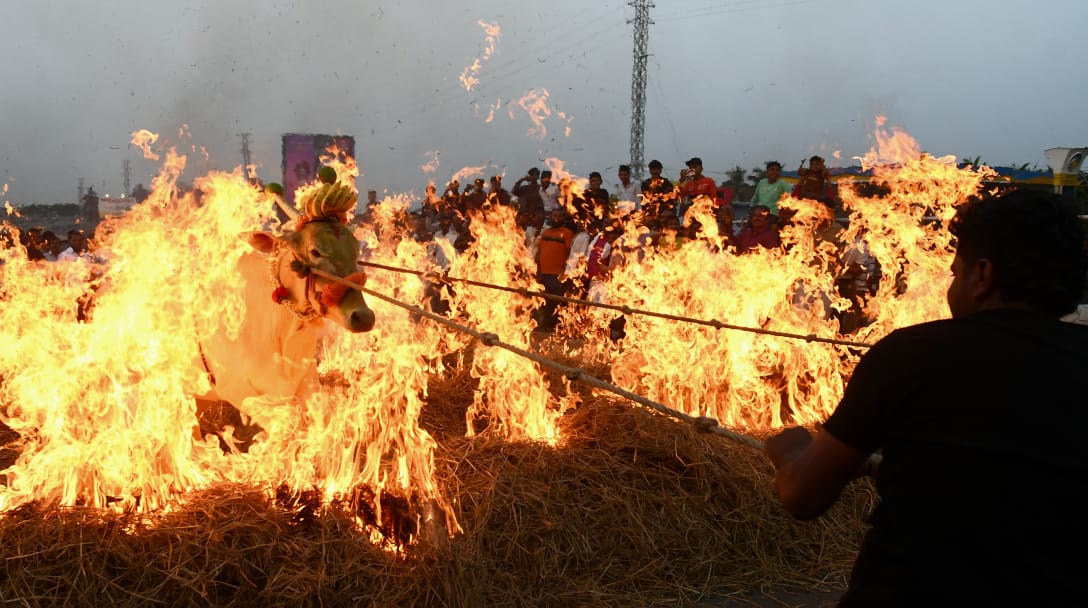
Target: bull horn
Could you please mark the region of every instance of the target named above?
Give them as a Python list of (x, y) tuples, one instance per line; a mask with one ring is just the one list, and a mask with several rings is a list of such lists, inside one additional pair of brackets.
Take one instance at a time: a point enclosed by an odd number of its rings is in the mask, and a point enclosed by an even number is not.
[(285, 202), (282, 197), (277, 194), (274, 194), (274, 201), (287, 215), (292, 221), (296, 221), (300, 218), (300, 213)]

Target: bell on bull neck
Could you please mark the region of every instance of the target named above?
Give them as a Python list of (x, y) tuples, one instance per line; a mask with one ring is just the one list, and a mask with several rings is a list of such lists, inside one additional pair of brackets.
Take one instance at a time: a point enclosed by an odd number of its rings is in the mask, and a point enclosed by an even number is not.
[[(274, 288), (272, 295), (273, 301), (285, 307), (293, 313), (296, 318), (305, 323), (314, 322), (322, 318), (321, 314), (308, 303), (305, 309), (300, 309), (296, 304), (288, 289), (283, 284), (280, 278), (280, 263), (282, 247), (277, 245), (273, 253), (268, 256), (269, 276)], [(307, 276), (306, 280), (308, 289), (313, 276)]]

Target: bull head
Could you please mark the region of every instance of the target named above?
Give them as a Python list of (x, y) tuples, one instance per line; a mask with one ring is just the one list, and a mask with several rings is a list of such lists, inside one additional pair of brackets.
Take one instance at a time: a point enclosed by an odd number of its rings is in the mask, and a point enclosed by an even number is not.
[(315, 275), (309, 271), (315, 268), (361, 284), (365, 277), (357, 270), (358, 241), (346, 226), (332, 219), (308, 221), (297, 230), (278, 237), (268, 232), (254, 232), (249, 234), (249, 242), (255, 249), (269, 255), (270, 272), (278, 290), (282, 286), (287, 292), (283, 297), (290, 298), (289, 305), (299, 318), (323, 317), (334, 321), (352, 332), (363, 332), (371, 330), (375, 323), (375, 315), (367, 305), (362, 293), (354, 289), (345, 289), (341, 285)]

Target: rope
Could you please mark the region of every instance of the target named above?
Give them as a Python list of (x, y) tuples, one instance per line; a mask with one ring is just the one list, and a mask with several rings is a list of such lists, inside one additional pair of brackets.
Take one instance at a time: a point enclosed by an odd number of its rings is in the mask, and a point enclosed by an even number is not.
[[(477, 338), (486, 346), (500, 347), (529, 359), (541, 365), (562, 372), (569, 380), (576, 380), (611, 392), (670, 417), (692, 424), (697, 431), (713, 433), (764, 452), (764, 441), (720, 427), (716, 418), (690, 415), (592, 376), (580, 368), (567, 366), (522, 348), (503, 342), (497, 334), (478, 331), (416, 306), (410, 305), (314, 267), (312, 273), (358, 291)], [(859, 476), (873, 476), (882, 461), (881, 454), (871, 454), (860, 469)], [(518, 289), (503, 288), (509, 291), (522, 292)], [(370, 266), (382, 268), (382, 265), (371, 263)]]
[[(314, 268), (310, 271), (319, 276), (346, 286), (444, 325), (477, 338), (486, 346), (499, 347), (527, 358), (541, 365), (562, 372), (567, 379), (579, 381), (614, 393), (670, 417), (692, 424), (698, 431), (714, 433), (762, 451), (764, 447), (763, 441), (722, 428), (715, 419), (703, 416), (692, 416), (592, 376), (580, 368), (567, 366), (532, 352), (502, 341), (497, 334), (486, 332), (481, 332), (419, 307), (404, 303), (391, 297), (364, 287), (333, 274)], [(376, 268), (381, 265), (370, 264)]]
[(632, 308), (628, 306), (594, 302), (587, 300), (551, 294), (545, 292), (486, 283), (463, 278), (451, 277), (435, 273), (402, 268), (366, 261), (357, 261), (361, 265), (419, 276), (439, 282), (458, 282), (466, 285), (489, 288), (519, 294), (526, 297), (537, 297), (562, 303), (585, 305), (617, 311), (626, 315), (635, 314), (708, 326), (718, 329), (727, 329), (786, 338), (851, 347), (871, 348), (869, 343), (822, 337), (815, 334), (799, 334), (731, 324), (716, 320), (708, 320)]

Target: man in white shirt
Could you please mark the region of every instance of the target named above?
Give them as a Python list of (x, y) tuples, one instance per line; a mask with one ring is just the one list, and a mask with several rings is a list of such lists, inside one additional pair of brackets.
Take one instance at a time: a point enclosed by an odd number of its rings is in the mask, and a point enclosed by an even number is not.
[(68, 247), (57, 256), (57, 261), (73, 261), (87, 252), (87, 242), (85, 234), (82, 230), (77, 229), (73, 229), (68, 232)]
[(550, 218), (555, 209), (559, 207), (559, 189), (558, 185), (552, 182), (552, 171), (545, 170), (540, 172), (540, 195), (542, 200), (546, 218)]
[(618, 202), (626, 202), (633, 203), (634, 207), (629, 207), (620, 205), (619, 208), (623, 209), (627, 212), (635, 211), (641, 209), (641, 185), (631, 180), (631, 168), (627, 165), (620, 165), (617, 172), (619, 183), (615, 184), (613, 191)]

